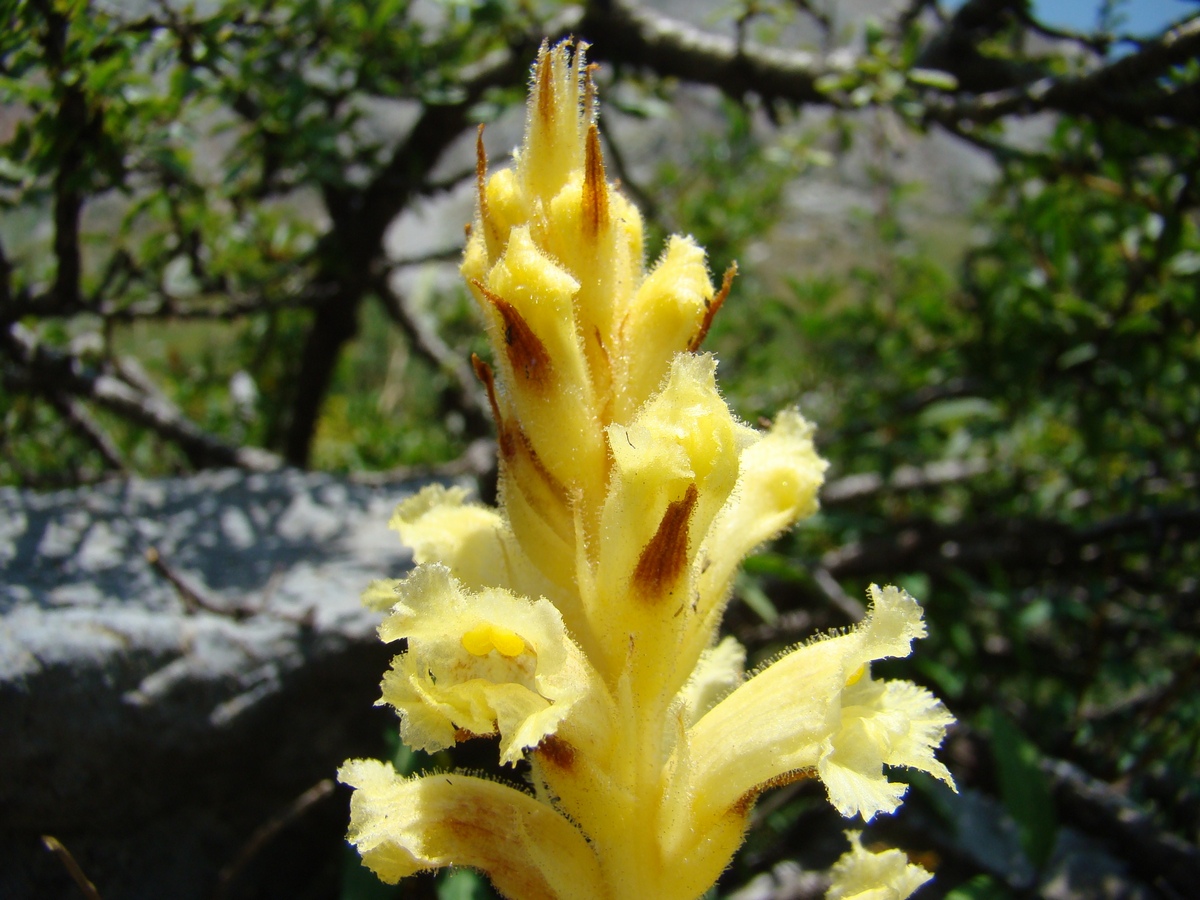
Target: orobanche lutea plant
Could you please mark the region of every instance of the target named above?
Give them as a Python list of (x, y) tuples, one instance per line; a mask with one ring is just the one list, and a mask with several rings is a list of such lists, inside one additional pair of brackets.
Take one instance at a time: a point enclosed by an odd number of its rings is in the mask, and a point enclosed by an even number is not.
[[(744, 673), (744, 648), (716, 635), (739, 562), (754, 548), (814, 511), (826, 464), (814, 452), (811, 427), (795, 410), (783, 411), (765, 434), (738, 422), (716, 390), (714, 358), (698, 349), (730, 286), (713, 291), (703, 250), (687, 237), (672, 237), (654, 268), (644, 272), (641, 215), (605, 178), (590, 71), (581, 46), (542, 47), (534, 68), (525, 136), (512, 168), (489, 176), (480, 142), (478, 205), (461, 270), (483, 315), (495, 360), (474, 360), (499, 432), (500, 508), (469, 503), (463, 491), (432, 485), (399, 506), (392, 521), (419, 564), (406, 579), (372, 584), (365, 600), (389, 613), (380, 628), (382, 640), (408, 642), (383, 679), (381, 701), (400, 711), (403, 742), (430, 753), (479, 736), (497, 736), (502, 763), (529, 762), (528, 791), (459, 772), (403, 778), (386, 762), (351, 759), (339, 772), (353, 792), (349, 838), (378, 877), (390, 883), (421, 870), (460, 865), (483, 871), (506, 898), (692, 900), (712, 886), (741, 843), (755, 799), (770, 787), (819, 776), (839, 813), (866, 818), (897, 808), (906, 787), (887, 781), (884, 766), (913, 766), (951, 784), (949, 773), (933, 754), (952, 718), (934, 696), (911, 682), (874, 680), (871, 660), (907, 655), (924, 630), (919, 605), (902, 589), (871, 587), (871, 609), (858, 627), (796, 647), (754, 673)], [(835, 865), (829, 897), (905, 898), (930, 876), (898, 851), (869, 852), (852, 831), (850, 851)]]

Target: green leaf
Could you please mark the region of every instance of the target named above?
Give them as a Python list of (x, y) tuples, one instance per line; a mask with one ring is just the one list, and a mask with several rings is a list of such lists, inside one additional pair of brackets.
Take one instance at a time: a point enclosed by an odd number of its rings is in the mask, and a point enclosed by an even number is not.
[(963, 397), (938, 401), (925, 408), (919, 416), (919, 424), (924, 427), (939, 426), (952, 426), (960, 424), (969, 419), (997, 420), (1001, 418), (1000, 411), (995, 404), (982, 398), (972, 397)]
[(439, 881), (437, 893), (439, 900), (488, 900), (496, 896), (485, 877), (469, 869), (450, 869)]
[(1001, 796), (1005, 806), (1016, 822), (1022, 847), (1030, 861), (1039, 871), (1043, 869), (1054, 847), (1058, 826), (1049, 785), (1039, 765), (1040, 753), (1037, 748), (1008, 717), (993, 707), (984, 712), (992, 739), (991, 744)]
[(778, 622), (779, 614), (771, 600), (762, 589), (757, 582), (739, 573), (736, 580), (736, 591), (746, 605), (752, 610), (768, 625)]
[(946, 91), (953, 91), (957, 89), (958, 85), (957, 79), (950, 73), (930, 69), (914, 68), (907, 72), (908, 81), (914, 84)]
[(363, 864), (357, 851), (348, 844), (344, 848), (342, 863), (340, 900), (397, 900), (404, 896), (404, 887), (400, 885), (388, 885), (383, 882)]
[(979, 875), (951, 890), (946, 896), (946, 900), (1008, 900), (1011, 896), (1010, 892), (988, 875)]

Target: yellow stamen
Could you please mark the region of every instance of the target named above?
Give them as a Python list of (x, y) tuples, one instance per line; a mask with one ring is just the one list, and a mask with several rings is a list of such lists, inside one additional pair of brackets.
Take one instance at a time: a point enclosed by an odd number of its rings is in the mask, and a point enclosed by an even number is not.
[(487, 655), (493, 649), (508, 658), (516, 657), (525, 651), (526, 645), (523, 639), (516, 633), (490, 623), (483, 623), (464, 634), (461, 640), (463, 647), (473, 655), (482, 657)]

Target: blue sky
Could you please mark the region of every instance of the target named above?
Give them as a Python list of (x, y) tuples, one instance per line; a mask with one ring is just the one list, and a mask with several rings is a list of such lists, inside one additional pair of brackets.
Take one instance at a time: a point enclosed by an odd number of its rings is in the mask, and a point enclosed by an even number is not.
[[(1200, 3), (1195, 0), (1126, 0), (1118, 6), (1125, 19), (1121, 30), (1132, 35), (1141, 36), (1157, 33), (1164, 25), (1200, 11)], [(1085, 31), (1093, 30), (1097, 22), (1097, 13), (1101, 5), (1100, 0), (1033, 0), (1032, 5), (1035, 16), (1046, 25)], [(948, 4), (953, 7), (961, 5), (961, 0)]]

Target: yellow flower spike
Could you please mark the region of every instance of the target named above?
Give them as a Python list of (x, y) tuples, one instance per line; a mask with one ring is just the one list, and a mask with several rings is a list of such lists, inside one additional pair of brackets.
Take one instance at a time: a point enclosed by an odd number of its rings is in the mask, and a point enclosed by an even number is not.
[(407, 779), (397, 775), (391, 765), (370, 760), (350, 760), (337, 772), (340, 781), (354, 788), (348, 839), (359, 850), (365, 864), (390, 885), (415, 872), (454, 865), (475, 867), (485, 872), (504, 896), (527, 900), (614, 900), (603, 884), (596, 858), (578, 829), (549, 806), (513, 788), (476, 777), (453, 774)]
[[(383, 764), (351, 760), (340, 775), (354, 789), (350, 838), (385, 881), (441, 865), (477, 866), (512, 900), (547, 897), (616, 900), (695, 900), (715, 882), (740, 844), (755, 800), (764, 790), (805, 777), (821, 777), (837, 810), (866, 818), (895, 809), (905, 789), (885, 776), (887, 766), (911, 766), (953, 783), (934, 755), (951, 717), (931, 694), (910, 682), (872, 679), (872, 660), (905, 655), (924, 630), (917, 601), (895, 588), (871, 588), (872, 611), (857, 628), (798, 647), (747, 678), (744, 649), (732, 638), (714, 643), (738, 565), (754, 548), (815, 511), (826, 466), (813, 447), (812, 428), (796, 411), (784, 411), (765, 434), (739, 423), (718, 393), (713, 357), (698, 351), (733, 282), (734, 265), (714, 292), (703, 250), (689, 237), (673, 237), (648, 275), (643, 261), (641, 216), (606, 176), (589, 66), (570, 41), (541, 49), (533, 73), (525, 139), (511, 168), (490, 175), (481, 137), (477, 144), (478, 211), (461, 268), (488, 328), (492, 363), (472, 357), (497, 426), (500, 472), (498, 510), (470, 502), (463, 491), (431, 486), (399, 506), (392, 521), (420, 565), (407, 579), (371, 584), (363, 601), (388, 613), (379, 635), (408, 643), (384, 678), (381, 701), (399, 710), (401, 736), (410, 746), (433, 751), (479, 735), (496, 736), (502, 763), (528, 762), (532, 795), (479, 779), (450, 775), (404, 780)], [(835, 868), (835, 899), (889, 900), (905, 896), (925, 876), (896, 854), (869, 854), (852, 838), (852, 849)]]
[(907, 857), (899, 850), (891, 849), (876, 853), (862, 848), (860, 831), (846, 832), (852, 848), (838, 860), (831, 871), (833, 881), (826, 894), (826, 900), (905, 900), (922, 885), (931, 879), (932, 875), (918, 865), (909, 863)]

